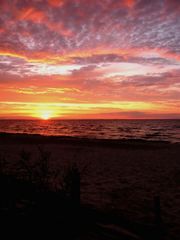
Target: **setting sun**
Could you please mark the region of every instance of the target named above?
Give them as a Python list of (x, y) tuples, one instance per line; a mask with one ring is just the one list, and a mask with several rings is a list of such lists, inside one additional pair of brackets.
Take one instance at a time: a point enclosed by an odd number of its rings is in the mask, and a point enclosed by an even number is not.
[(40, 118), (44, 120), (48, 120), (52, 117), (50, 112), (45, 112), (41, 114)]

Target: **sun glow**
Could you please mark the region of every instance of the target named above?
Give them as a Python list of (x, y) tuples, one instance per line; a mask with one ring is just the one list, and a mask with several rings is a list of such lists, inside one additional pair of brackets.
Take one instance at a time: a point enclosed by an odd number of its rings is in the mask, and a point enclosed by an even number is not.
[(42, 114), (41, 112), (40, 118), (44, 120), (48, 120), (53, 117), (52, 116), (51, 112), (43, 112)]

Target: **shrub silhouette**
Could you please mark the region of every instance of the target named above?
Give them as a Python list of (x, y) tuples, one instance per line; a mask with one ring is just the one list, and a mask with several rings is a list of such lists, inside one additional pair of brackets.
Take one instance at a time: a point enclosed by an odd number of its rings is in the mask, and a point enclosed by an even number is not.
[(20, 159), (19, 163), (18, 170), (26, 172), (25, 173), (25, 178), (30, 181), (33, 182), (34, 179), (32, 178), (34, 177), (33, 174), (33, 167), (31, 163), (31, 154), (30, 152), (23, 149), (22, 150), (20, 153)]
[(39, 153), (38, 159), (36, 163), (37, 176), (36, 177), (38, 182), (42, 188), (44, 190), (48, 189), (51, 176), (52, 173), (50, 169), (50, 164), (51, 152), (45, 150), (41, 147), (39, 145), (38, 149)]
[(65, 194), (73, 204), (78, 205), (80, 204), (80, 172), (78, 168), (76, 163), (73, 163), (67, 170), (63, 178), (63, 190), (65, 193)]
[(42, 147), (38, 147), (38, 152), (39, 154), (37, 159), (33, 161), (32, 160), (32, 156), (31, 152), (28, 151), (23, 149), (20, 153), (20, 159), (18, 163), (18, 167), (17, 168), (18, 172), (25, 173), (20, 175), (24, 178), (29, 181), (38, 184), (41, 188), (41, 190), (44, 190), (48, 188), (49, 186), (49, 180), (51, 176), (52, 172), (50, 170), (50, 161), (51, 153), (47, 151), (45, 151)]

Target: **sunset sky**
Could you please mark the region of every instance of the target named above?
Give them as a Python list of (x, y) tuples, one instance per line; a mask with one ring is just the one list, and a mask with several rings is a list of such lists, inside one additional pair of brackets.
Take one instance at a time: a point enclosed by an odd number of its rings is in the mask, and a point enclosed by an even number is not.
[(136, 118), (180, 118), (180, 0), (174, 0), (43, 0), (0, 0), (0, 118)]

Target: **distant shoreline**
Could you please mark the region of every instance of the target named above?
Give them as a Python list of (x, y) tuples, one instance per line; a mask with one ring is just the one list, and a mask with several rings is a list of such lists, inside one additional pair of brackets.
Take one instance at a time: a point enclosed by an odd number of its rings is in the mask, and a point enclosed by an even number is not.
[(90, 138), (86, 138), (70, 136), (56, 136), (50, 135), (52, 136), (38, 134), (16, 133), (14, 133), (0, 132), (0, 144), (15, 144), (19, 143), (28, 144), (70, 144), (91, 146), (120, 147), (151, 147), (149, 146), (156, 147), (166, 147), (167, 145), (176, 146), (180, 146), (180, 143), (174, 143), (167, 141), (150, 140), (138, 139), (104, 139)]
[(38, 118), (25, 118), (27, 119), (21, 118), (18, 119), (14, 118), (0, 118), (0, 121), (32, 121), (172, 121), (180, 121), (180, 118), (135, 118), (131, 119), (125, 118), (108, 118), (110, 119), (104, 118), (86, 118), (82, 119), (74, 118), (53, 118), (46, 120), (45, 120)]

